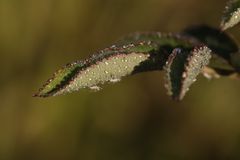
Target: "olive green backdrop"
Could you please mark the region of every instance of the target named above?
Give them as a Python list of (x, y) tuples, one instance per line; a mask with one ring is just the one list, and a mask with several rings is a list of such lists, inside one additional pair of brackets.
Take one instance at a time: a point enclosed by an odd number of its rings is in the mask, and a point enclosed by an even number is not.
[[(148, 31), (177, 32), (190, 25), (205, 23), (214, 26), (219, 26), (220, 18), (226, 1), (222, 0), (96, 0), (0, 0), (0, 65), (1, 69), (0, 84), (0, 160), (7, 160), (100, 160), (204, 160), (240, 159), (240, 81), (224, 78), (210, 81), (199, 75), (197, 83), (193, 85), (185, 98), (182, 102), (174, 102), (167, 96), (163, 83), (163, 74), (159, 72), (142, 73), (125, 79), (119, 83), (112, 85), (105, 85), (100, 92), (94, 92), (83, 90), (72, 94), (44, 99), (30, 97), (56, 69), (69, 62), (85, 58), (96, 51), (108, 46), (120, 37), (134, 31)], [(230, 30), (240, 41), (240, 30), (239, 26)]]

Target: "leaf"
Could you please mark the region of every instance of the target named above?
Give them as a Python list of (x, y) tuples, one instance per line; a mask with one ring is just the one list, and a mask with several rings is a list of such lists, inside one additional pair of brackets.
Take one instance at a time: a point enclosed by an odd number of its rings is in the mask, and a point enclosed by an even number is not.
[(165, 86), (167, 90), (168, 95), (172, 96), (174, 99), (178, 99), (177, 98), (180, 93), (181, 87), (182, 75), (184, 71), (184, 65), (189, 51), (185, 51), (185, 52), (179, 48), (175, 48), (172, 53), (169, 57), (164, 68), (165, 72), (166, 72), (165, 81)]
[(238, 45), (234, 39), (228, 34), (218, 29), (214, 28), (204, 25), (199, 25), (201, 26), (196, 26), (188, 28), (183, 31), (183, 34), (186, 35), (191, 36), (195, 38), (201, 42), (206, 45), (212, 50), (215, 55), (216, 53), (218, 57), (222, 57), (223, 58), (227, 61), (230, 62), (230, 54), (238, 51)]
[(41, 97), (45, 97), (59, 95), (76, 91), (82, 88), (88, 88), (98, 90), (99, 88), (98, 86), (107, 82), (114, 82), (119, 81), (122, 77), (135, 74), (141, 72), (155, 70), (161, 70), (163, 67), (169, 55), (175, 47), (180, 47), (186, 49), (193, 49), (194, 43), (189, 39), (185, 39), (178, 35), (165, 34), (153, 33), (135, 33), (130, 36), (126, 39), (120, 41), (111, 47), (103, 50), (84, 61), (78, 61), (67, 65), (61, 69), (56, 72), (50, 80), (48, 80), (35, 96)]
[[(125, 45), (120, 47), (113, 46), (109, 48), (107, 48), (92, 56), (88, 59), (84, 61), (77, 61), (67, 65), (61, 69), (54, 73), (53, 77), (46, 82), (44, 86), (40, 89), (38, 93), (33, 96), (44, 97), (59, 95), (72, 92), (84, 88), (99, 89), (98, 85), (102, 84), (106, 82), (115, 82), (120, 80), (124, 76), (130, 75), (133, 73), (137, 73), (143, 71), (141, 67), (139, 70), (138, 66), (144, 65), (146, 70), (147, 70), (148, 63), (154, 63), (150, 61), (157, 61), (149, 53), (157, 49), (157, 46), (152, 45), (150, 41), (146, 43), (142, 42), (141, 43)], [(148, 60), (150, 57), (153, 59)]]
[(176, 49), (173, 51), (171, 55), (170, 55), (165, 67), (164, 67), (166, 75), (165, 80), (166, 81), (165, 86), (168, 90), (168, 94), (174, 98), (172, 99), (178, 100), (182, 100), (192, 83), (196, 81), (196, 78), (198, 74), (202, 71), (203, 67), (207, 65), (208, 64), (211, 57), (211, 51), (208, 47), (204, 46), (198, 46), (200, 47), (195, 47), (195, 49), (190, 52), (188, 50)]
[(238, 46), (235, 40), (228, 34), (218, 29), (203, 25), (199, 25), (201, 26), (196, 26), (188, 28), (183, 31), (183, 34), (186, 35), (191, 36), (195, 38), (206, 45), (213, 51), (212, 56), (212, 57), (209, 64), (208, 65), (208, 69), (203, 71), (203, 73), (207, 78), (223, 76), (228, 76), (236, 72), (236, 67), (233, 62), (232, 64), (233, 58), (232, 54), (236, 55), (234, 54), (239, 51)]
[(230, 28), (234, 26), (240, 22), (240, 0), (229, 0), (225, 8), (224, 14), (223, 14), (221, 22), (221, 26), (220, 24), (222, 30), (225, 30)]

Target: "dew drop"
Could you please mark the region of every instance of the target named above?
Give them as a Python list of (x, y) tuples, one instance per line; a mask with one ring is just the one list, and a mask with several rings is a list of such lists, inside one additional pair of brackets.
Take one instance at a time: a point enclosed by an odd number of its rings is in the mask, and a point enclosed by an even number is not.
[(101, 90), (101, 87), (97, 86), (92, 86), (88, 88), (92, 90), (94, 91), (98, 91)]
[(121, 81), (121, 79), (119, 78), (114, 78), (109, 80), (111, 81), (109, 82), (115, 83)]
[(187, 76), (186, 72), (184, 72), (182, 76), (182, 78), (186, 78)]

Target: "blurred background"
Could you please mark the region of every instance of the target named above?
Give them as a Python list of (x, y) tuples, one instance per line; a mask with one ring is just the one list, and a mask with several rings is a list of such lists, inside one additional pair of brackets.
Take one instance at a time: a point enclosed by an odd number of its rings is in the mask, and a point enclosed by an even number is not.
[[(105, 85), (103, 90), (96, 92), (84, 90), (68, 95), (42, 99), (30, 97), (52, 74), (55, 70), (69, 62), (85, 58), (96, 51), (108, 46), (124, 35), (137, 31), (149, 31), (178, 32), (190, 25), (203, 24), (218, 26), (222, 12), (226, 2), (225, 0), (118, 0), (0, 0), (0, 64), (1, 68), (0, 85), (0, 160), (78, 160), (205, 160), (240, 159), (240, 81), (225, 78), (209, 81), (200, 76), (182, 102), (174, 102), (166, 95), (166, 91), (163, 85), (163, 74), (159, 72), (144, 73), (129, 77), (114, 85)], [(240, 41), (240, 34), (239, 27), (235, 27), (231, 31)]]

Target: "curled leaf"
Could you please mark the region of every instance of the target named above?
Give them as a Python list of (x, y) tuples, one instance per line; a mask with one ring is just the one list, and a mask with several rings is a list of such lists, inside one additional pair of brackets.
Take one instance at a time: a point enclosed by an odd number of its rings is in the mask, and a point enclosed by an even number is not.
[(211, 51), (208, 47), (204, 46), (199, 46), (201, 47), (197, 47), (189, 53), (187, 50), (175, 49), (169, 57), (165, 67), (166, 77), (166, 83), (165, 87), (167, 88), (168, 92), (169, 95), (173, 97), (173, 99), (178, 100), (182, 100), (192, 83), (196, 81), (196, 77), (209, 62), (209, 61), (211, 57)]
[(240, 22), (240, 0), (229, 0), (225, 8), (224, 15), (223, 13), (221, 24), (221, 29), (224, 30), (225, 30), (234, 26)]
[(179, 94), (180, 96), (182, 75), (184, 71), (184, 65), (189, 51), (185, 51), (185, 52), (179, 48), (175, 48), (169, 57), (164, 68), (166, 74), (165, 77), (165, 86), (167, 90), (167, 94), (171, 96), (175, 99), (177, 99), (177, 98)]

